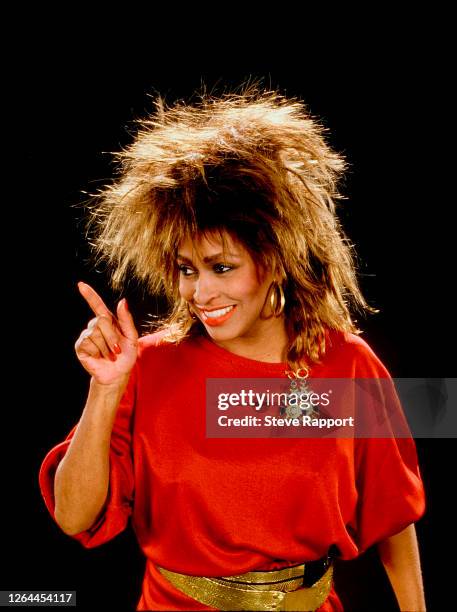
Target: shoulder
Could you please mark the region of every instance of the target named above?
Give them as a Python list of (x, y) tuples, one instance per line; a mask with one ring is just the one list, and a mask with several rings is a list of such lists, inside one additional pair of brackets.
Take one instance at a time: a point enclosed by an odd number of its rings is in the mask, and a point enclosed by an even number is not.
[(154, 372), (156, 373), (165, 371), (176, 363), (178, 355), (181, 351), (176, 343), (172, 341), (171, 334), (166, 330), (160, 330), (153, 333), (145, 334), (138, 339), (138, 358), (136, 363), (139, 372)]
[(164, 329), (143, 336), (138, 339), (139, 347), (141, 352), (144, 352), (152, 348), (174, 344), (169, 330)]
[(334, 367), (338, 366), (346, 370), (350, 370), (351, 375), (362, 377), (368, 376), (385, 377), (390, 377), (389, 371), (374, 350), (366, 340), (359, 335), (353, 333), (334, 330), (329, 330), (327, 334), (326, 353), (322, 364), (328, 364)]
[(177, 341), (172, 329), (162, 329), (152, 333), (143, 335), (138, 341), (138, 358), (140, 363), (147, 364), (154, 362), (158, 362), (163, 363), (167, 360), (174, 360), (191, 359), (195, 357), (196, 347), (195, 343), (192, 338), (186, 337)]
[(178, 345), (174, 339), (171, 331), (167, 329), (163, 329), (152, 333), (146, 334), (138, 339), (138, 354), (140, 359), (144, 359), (152, 355), (169, 351), (174, 349), (175, 351)]

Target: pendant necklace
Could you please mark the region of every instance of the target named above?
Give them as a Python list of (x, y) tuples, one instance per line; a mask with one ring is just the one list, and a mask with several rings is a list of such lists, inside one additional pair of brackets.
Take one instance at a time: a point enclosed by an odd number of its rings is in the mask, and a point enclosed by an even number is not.
[[(318, 408), (312, 405), (309, 400), (312, 390), (307, 380), (309, 375), (309, 368), (302, 367), (295, 371), (291, 370), (284, 372), (291, 381), (286, 397), (287, 399), (285, 406), (280, 406), (280, 414), (290, 418), (299, 418), (302, 416), (308, 416), (315, 418), (319, 416)], [(303, 401), (306, 405), (304, 406), (300, 405)]]

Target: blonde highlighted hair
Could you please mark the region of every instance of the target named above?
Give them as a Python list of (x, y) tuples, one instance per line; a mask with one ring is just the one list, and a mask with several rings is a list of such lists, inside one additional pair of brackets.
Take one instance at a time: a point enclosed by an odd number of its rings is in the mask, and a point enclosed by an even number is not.
[(284, 312), (289, 341), (287, 360), (293, 369), (318, 362), (325, 353), (326, 329), (360, 333), (351, 316), (351, 310), (377, 312), (365, 302), (357, 282), (353, 247), (345, 236), (335, 211), (335, 202), (342, 197), (336, 186), (346, 167), (344, 159), (330, 148), (324, 137), (325, 129), (298, 99), (287, 98), (275, 91), (265, 91), (256, 86), (249, 86), (238, 93), (228, 93), (219, 97), (203, 94), (196, 104), (179, 102), (169, 108), (158, 97), (154, 114), (142, 121), (134, 142), (117, 156), (120, 162), (118, 175), (112, 183), (101, 190), (89, 206), (88, 229), (97, 262), (106, 261), (111, 272), (110, 279), (113, 289), (119, 289), (127, 276), (132, 275), (144, 282), (150, 293), (166, 295), (171, 311), (155, 325), (155, 329), (168, 329), (167, 340), (177, 342), (192, 334), (203, 333), (202, 324), (191, 317), (185, 301), (180, 298), (178, 288), (177, 247), (183, 240), (217, 232), (223, 237), (225, 231), (245, 247), (260, 268), (276, 269), (283, 280), (286, 303)]

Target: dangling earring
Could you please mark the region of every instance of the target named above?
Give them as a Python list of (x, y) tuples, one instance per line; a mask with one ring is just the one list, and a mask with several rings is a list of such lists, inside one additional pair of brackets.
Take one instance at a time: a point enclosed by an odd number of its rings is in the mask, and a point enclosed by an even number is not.
[(270, 304), (273, 315), (277, 318), (283, 313), (285, 305), (285, 298), (284, 291), (282, 285), (276, 281), (273, 281), (272, 286), (272, 290), (270, 294)]
[(190, 302), (186, 302), (186, 307), (189, 315), (192, 320), (197, 320), (197, 316), (195, 314), (191, 309), (189, 303)]

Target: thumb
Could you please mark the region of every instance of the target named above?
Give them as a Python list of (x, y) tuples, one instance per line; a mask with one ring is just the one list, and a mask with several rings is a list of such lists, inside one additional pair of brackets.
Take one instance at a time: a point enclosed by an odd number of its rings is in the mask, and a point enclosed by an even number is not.
[(124, 298), (118, 302), (117, 307), (117, 315), (119, 326), (124, 336), (130, 340), (135, 341), (138, 339), (138, 335), (133, 319), (132, 315), (128, 307), (126, 298)]

